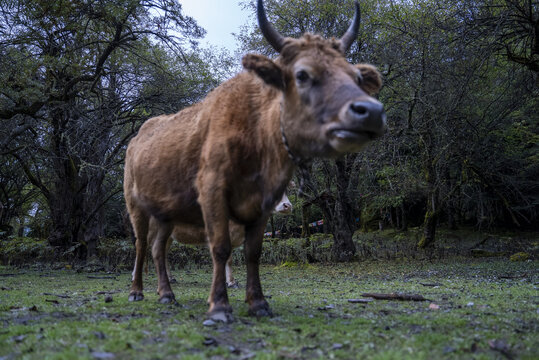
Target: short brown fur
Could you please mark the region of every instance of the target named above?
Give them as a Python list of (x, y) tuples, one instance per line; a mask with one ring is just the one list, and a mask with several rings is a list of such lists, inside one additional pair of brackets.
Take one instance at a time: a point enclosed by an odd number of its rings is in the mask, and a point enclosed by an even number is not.
[[(142, 300), (142, 263), (148, 242), (148, 224), (151, 218), (158, 226), (153, 240), (152, 253), (158, 276), (160, 302), (175, 301), (168, 279), (165, 265), (166, 243), (175, 225), (205, 227), (213, 262), (213, 278), (209, 300), (209, 315), (229, 318), (232, 310), (229, 304), (225, 282), (225, 264), (231, 253), (229, 220), (244, 226), (247, 271), (246, 300), (249, 306), (249, 314), (258, 316), (271, 315), (271, 311), (263, 295), (260, 283), (258, 266), (264, 230), (272, 209), (282, 196), (298, 161), (318, 156), (331, 157), (358, 150), (368, 141), (383, 134), (386, 125), (381, 104), (367, 94), (379, 89), (380, 84), (360, 82), (357, 68), (348, 63), (339, 49), (338, 39), (325, 40), (319, 36), (307, 34), (299, 39), (286, 39), (280, 56), (275, 62), (261, 55), (247, 55), (242, 62), (247, 72), (242, 72), (215, 89), (201, 102), (175, 114), (158, 116), (147, 121), (129, 145), (126, 156), (124, 188), (127, 205), (136, 236), (137, 265), (129, 300)], [(362, 70), (378, 72), (372, 67), (364, 64)], [(288, 149), (283, 143), (283, 135), (287, 139)]]

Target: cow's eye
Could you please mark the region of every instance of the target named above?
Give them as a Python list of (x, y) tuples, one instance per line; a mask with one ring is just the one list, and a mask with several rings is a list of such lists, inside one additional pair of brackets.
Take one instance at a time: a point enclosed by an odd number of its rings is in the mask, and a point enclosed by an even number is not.
[(300, 70), (296, 72), (296, 80), (301, 84), (306, 83), (310, 78), (309, 74), (304, 70)]

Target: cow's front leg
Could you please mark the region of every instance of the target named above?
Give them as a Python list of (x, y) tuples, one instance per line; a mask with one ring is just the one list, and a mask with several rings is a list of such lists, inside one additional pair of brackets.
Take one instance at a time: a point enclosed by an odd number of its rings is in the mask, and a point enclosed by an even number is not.
[(267, 220), (265, 218), (264, 221), (260, 221), (257, 225), (246, 226), (245, 231), (245, 241), (244, 246), (247, 269), (246, 302), (249, 304), (248, 315), (259, 317), (264, 316), (272, 316), (272, 312), (263, 294), (259, 274), (259, 261), (262, 248), (263, 234)]
[(169, 223), (159, 222), (161, 221), (155, 221), (157, 228), (152, 248), (152, 254), (158, 279), (158, 284), (159, 302), (164, 304), (173, 303), (175, 302), (175, 297), (171, 289), (166, 265), (167, 251), (166, 247), (167, 241), (172, 231), (173, 225)]
[(208, 233), (210, 241), (210, 247), (213, 263), (213, 277), (209, 300), (209, 309), (208, 314), (211, 319), (227, 322), (232, 320), (232, 309), (229, 303), (226, 282), (226, 264), (231, 252), (231, 246), (228, 231), (228, 220), (223, 222), (224, 226), (220, 224), (214, 224), (210, 226), (213, 230)]
[(198, 186), (199, 194), (198, 201), (201, 206), (205, 224), (206, 233), (208, 240), (213, 263), (213, 275), (210, 293), (208, 300), (209, 306), (208, 315), (210, 319), (219, 321), (228, 322), (233, 320), (232, 315), (232, 308), (229, 303), (226, 284), (226, 263), (231, 254), (231, 244), (229, 232), (229, 223), (225, 188), (218, 182), (221, 177), (218, 173), (212, 172), (208, 172), (198, 176)]

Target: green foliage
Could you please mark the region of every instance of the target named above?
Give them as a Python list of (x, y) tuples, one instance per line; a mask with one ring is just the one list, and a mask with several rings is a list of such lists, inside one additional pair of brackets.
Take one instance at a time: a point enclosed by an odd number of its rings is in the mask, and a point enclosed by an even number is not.
[[(118, 235), (118, 227), (114, 224), (123, 205), (120, 193), (123, 172), (121, 167), (127, 143), (145, 120), (154, 115), (175, 112), (197, 101), (230, 74), (231, 64), (229, 55), (198, 48), (196, 40), (205, 33), (192, 18), (183, 14), (180, 2), (161, 0), (143, 3), (131, 0), (111, 2), (48, 2), (34, 0), (5, 2), (1, 5), (0, 34), (3, 43), (0, 52), (0, 117), (0, 163), (9, 162), (32, 191), (39, 194), (40, 206), (49, 226), (32, 234), (47, 236), (52, 245), (81, 257), (92, 249), (101, 237)], [(15, 204), (8, 204), (11, 210), (0, 225), (12, 223), (17, 216), (22, 220), (36, 201), (36, 195), (26, 198), (20, 190)], [(0, 171), (0, 201), (6, 202), (15, 179), (3, 175), (3, 167)], [(104, 215), (116, 209), (116, 215), (109, 218)]]
[[(456, 226), (536, 228), (539, 223), (539, 177), (537, 57), (532, 50), (536, 40), (537, 11), (532, 1), (453, 1), (416, 0), (396, 2), (361, 1), (362, 21), (359, 35), (346, 57), (353, 63), (368, 62), (378, 66), (385, 82), (378, 97), (385, 105), (390, 133), (361, 152), (344, 158), (345, 170), (339, 173), (333, 161), (314, 161), (312, 177), (318, 193), (328, 193), (327, 204), (313, 201), (308, 222), (324, 218), (329, 229), (337, 202), (348, 203), (348, 226), (353, 229), (358, 216), (364, 229), (377, 229), (378, 222), (403, 228), (424, 223), (427, 207), (437, 213), (439, 223)], [(46, 238), (62, 252), (81, 257), (101, 239), (123, 237), (125, 232), (121, 225), (123, 158), (126, 144), (148, 117), (164, 113), (173, 113), (203, 98), (208, 92), (240, 68), (231, 55), (215, 49), (201, 49), (196, 42), (205, 32), (183, 10), (180, 1), (52, 2), (15, 0), (2, 3), (0, 22), (0, 123), (0, 201), (5, 209), (0, 217), (1, 237), (12, 233)], [(266, 0), (266, 9), (271, 22), (283, 35), (297, 37), (307, 31), (338, 37), (344, 33), (352, 16), (354, 0), (330, 1)], [(261, 35), (254, 16), (238, 36), (244, 53), (254, 51), (276, 56)], [(264, 255), (270, 263), (289, 258), (301, 261), (316, 255), (315, 242), (290, 244), (291, 251), (276, 245), (277, 255)], [(301, 224), (303, 201), (292, 195), (295, 208), (293, 216), (274, 215), (275, 229), (292, 229)], [(175, 254), (178, 265), (186, 263), (183, 251), (207, 264), (203, 250), (187, 248)], [(254, 12), (254, 0), (243, 4)], [(329, 261), (328, 256), (315, 261)]]
[(510, 256), (510, 260), (515, 262), (516, 261), (525, 261), (529, 259), (531, 255), (525, 252), (519, 252)]
[(0, 257), (2, 264), (15, 265), (24, 265), (42, 263), (52, 263), (53, 261), (58, 260), (54, 249), (43, 239), (38, 239), (23, 237), (16, 237), (12, 236), (6, 239), (0, 240)]

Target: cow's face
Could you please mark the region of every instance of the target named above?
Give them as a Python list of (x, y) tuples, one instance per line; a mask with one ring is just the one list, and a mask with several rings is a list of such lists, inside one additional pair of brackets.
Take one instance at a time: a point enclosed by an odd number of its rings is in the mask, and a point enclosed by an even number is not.
[(259, 23), (264, 34), (268, 40), (281, 54), (275, 62), (261, 55), (248, 55), (244, 57), (243, 64), (246, 69), (252, 70), (268, 84), (283, 91), (281, 121), (284, 134), (288, 140), (291, 152), (302, 157), (333, 156), (359, 150), (364, 144), (384, 134), (386, 130), (385, 114), (382, 104), (371, 96), (379, 90), (381, 81), (378, 71), (370, 65), (352, 65), (345, 60), (344, 53), (356, 36), (359, 23), (357, 11), (353, 24), (343, 38), (326, 40), (319, 36), (306, 34), (299, 39), (282, 38), (264, 21), (265, 16), (259, 0)]

